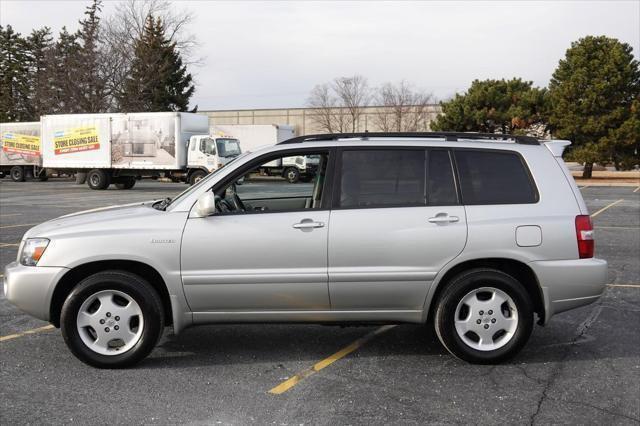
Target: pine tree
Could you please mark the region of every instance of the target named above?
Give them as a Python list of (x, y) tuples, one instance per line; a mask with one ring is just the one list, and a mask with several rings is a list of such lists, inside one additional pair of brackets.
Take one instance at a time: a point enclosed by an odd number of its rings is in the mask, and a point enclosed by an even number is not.
[(135, 44), (135, 55), (129, 76), (125, 82), (123, 92), (119, 98), (121, 109), (131, 111), (187, 111), (189, 101), (195, 90), (192, 77), (183, 63), (180, 55), (176, 48), (175, 42), (170, 42), (165, 35), (164, 27), (160, 18), (155, 19), (150, 15), (146, 22), (144, 31), (141, 37)]
[(48, 67), (55, 65), (51, 62), (53, 45), (51, 32), (49, 26), (38, 30), (33, 30), (31, 34), (26, 40), (27, 51), (26, 49), (28, 72), (29, 98), (29, 106), (30, 120), (38, 120), (40, 116), (53, 112), (53, 81)]
[(109, 107), (108, 103), (107, 82), (104, 71), (102, 67), (101, 54), (100, 22), (101, 0), (93, 0), (92, 4), (85, 11), (86, 18), (79, 22), (81, 27), (77, 34), (80, 42), (80, 47), (77, 52), (77, 69), (76, 79), (79, 90), (75, 99), (80, 110), (85, 113), (106, 112)]
[(29, 89), (28, 72), (26, 50), (26, 41), (20, 34), (15, 32), (9, 24), (6, 29), (0, 26), (0, 121), (28, 121), (31, 117), (29, 110)]
[(76, 100), (80, 92), (76, 78), (78, 73), (79, 65), (78, 52), (80, 48), (78, 41), (78, 35), (69, 33), (65, 26), (63, 27), (55, 44), (47, 74), (52, 83), (53, 112), (58, 113), (72, 113), (83, 112), (81, 108)]
[(550, 108), (549, 123), (554, 137), (568, 139), (574, 142), (568, 154), (569, 158), (585, 164), (583, 177), (587, 178), (591, 177), (593, 163), (604, 163), (612, 162), (619, 167), (638, 162), (638, 108), (640, 104), (640, 63), (635, 59), (630, 45), (605, 36), (588, 36), (573, 43), (553, 74), (549, 87)]

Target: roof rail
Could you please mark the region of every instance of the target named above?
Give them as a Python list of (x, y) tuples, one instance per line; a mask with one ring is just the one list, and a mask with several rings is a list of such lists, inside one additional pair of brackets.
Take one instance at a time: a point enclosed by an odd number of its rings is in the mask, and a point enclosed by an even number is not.
[(341, 133), (319, 134), (308, 135), (296, 137), (277, 143), (280, 144), (289, 144), (318, 141), (329, 141), (341, 139), (358, 138), (365, 140), (372, 138), (436, 138), (440, 139), (444, 138), (447, 141), (457, 141), (461, 139), (468, 140), (494, 141), (501, 140), (512, 140), (519, 144), (532, 145), (541, 145), (537, 138), (530, 136), (515, 135), (507, 134), (485, 133), (459, 132), (359, 132), (357, 133)]

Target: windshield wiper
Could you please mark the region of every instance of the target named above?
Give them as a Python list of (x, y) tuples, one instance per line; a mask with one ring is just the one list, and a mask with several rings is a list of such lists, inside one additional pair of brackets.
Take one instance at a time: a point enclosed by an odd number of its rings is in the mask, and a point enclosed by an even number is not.
[(153, 207), (157, 209), (158, 210), (166, 210), (166, 209), (171, 202), (173, 200), (169, 197), (166, 198), (158, 202), (154, 203)]

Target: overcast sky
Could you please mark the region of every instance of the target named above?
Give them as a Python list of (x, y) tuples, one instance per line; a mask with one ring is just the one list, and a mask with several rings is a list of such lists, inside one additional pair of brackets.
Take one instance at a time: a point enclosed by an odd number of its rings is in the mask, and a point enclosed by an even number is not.
[[(176, 1), (173, 6), (193, 10), (196, 16), (191, 29), (201, 44), (197, 55), (204, 58), (203, 65), (192, 70), (198, 84), (191, 104), (198, 104), (200, 110), (211, 109), (294, 107), (304, 106), (309, 92), (315, 84), (326, 82), (337, 76), (360, 74), (367, 77), (372, 86), (404, 79), (442, 99), (467, 88), (473, 79), (522, 77), (540, 86), (547, 84), (554, 69), (571, 42), (586, 35), (606, 35), (630, 43), (637, 58), (640, 51), (640, 0), (632, 1), (538, 1), (363, 2), (248, 2)], [(49, 26), (56, 32), (64, 25), (74, 31), (88, 1), (30, 1), (0, 0), (0, 23), (4, 26), (11, 24), (18, 32), (27, 33), (36, 27)], [(108, 14), (114, 10), (115, 1), (106, 1), (103, 13)]]

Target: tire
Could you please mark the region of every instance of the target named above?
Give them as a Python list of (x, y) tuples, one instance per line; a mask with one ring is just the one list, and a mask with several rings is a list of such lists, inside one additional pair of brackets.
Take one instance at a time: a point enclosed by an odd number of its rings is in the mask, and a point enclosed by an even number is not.
[(287, 167), (283, 173), (283, 177), (290, 183), (295, 183), (299, 181), (300, 177), (300, 173), (298, 169), (294, 167)]
[(96, 190), (102, 190), (107, 189), (111, 182), (110, 176), (105, 170), (99, 169), (95, 169), (90, 171), (87, 175), (87, 183), (90, 188)]
[[(164, 315), (162, 302), (157, 292), (147, 281), (136, 275), (125, 271), (112, 270), (97, 273), (86, 278), (72, 290), (63, 304), (60, 321), (62, 334), (66, 344), (74, 355), (84, 363), (100, 368), (124, 368), (135, 364), (147, 356), (156, 345), (162, 334), (164, 327)], [(83, 317), (82, 312), (90, 313), (85, 323), (80, 322)], [(105, 339), (106, 344), (99, 344), (99, 338)], [(104, 299), (96, 304), (95, 300), (98, 296)], [(123, 344), (116, 349), (118, 341)], [(124, 301), (129, 305), (121, 306)], [(129, 321), (124, 318), (129, 315)], [(88, 345), (93, 344), (93, 348)]]
[[(437, 304), (434, 325), (436, 333), (443, 346), (453, 355), (467, 362), (479, 364), (492, 364), (502, 362), (515, 356), (524, 346), (530, 337), (533, 327), (534, 314), (529, 296), (524, 287), (513, 277), (499, 270), (482, 268), (466, 271), (453, 278), (439, 299)], [(505, 299), (504, 303), (495, 302), (500, 298)], [(465, 319), (468, 321), (455, 321)]]
[(25, 171), (23, 167), (19, 166), (13, 166), (10, 170), (10, 175), (11, 179), (15, 182), (24, 182), (25, 180)]
[(75, 176), (75, 184), (80, 185), (85, 184), (87, 179), (87, 173), (85, 172), (77, 172)]
[(133, 188), (135, 185), (136, 181), (134, 177), (127, 177), (122, 181), (115, 184), (116, 188), (123, 190), (127, 190)]
[(202, 179), (208, 174), (202, 170), (197, 170), (193, 172), (192, 172), (190, 176), (189, 177), (189, 185), (193, 185), (198, 182)]
[(5, 173), (4, 172), (0, 172), (0, 179), (3, 179), (5, 177)]

